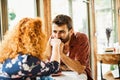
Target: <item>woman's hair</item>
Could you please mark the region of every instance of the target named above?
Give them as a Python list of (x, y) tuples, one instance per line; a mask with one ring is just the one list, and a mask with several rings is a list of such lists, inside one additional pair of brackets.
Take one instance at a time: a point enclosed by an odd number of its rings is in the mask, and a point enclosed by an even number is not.
[(46, 44), (45, 45), (46, 41), (46, 37), (42, 30), (42, 23), (41, 19), (37, 17), (38, 18), (24, 18), (18, 22), (18, 23), (10, 32), (10, 30), (5, 34), (4, 38), (1, 43), (0, 48), (0, 62), (2, 62), (9, 58), (14, 58), (20, 51), (23, 54), (30, 54), (42, 60), (46, 59), (45, 58), (44, 52)]

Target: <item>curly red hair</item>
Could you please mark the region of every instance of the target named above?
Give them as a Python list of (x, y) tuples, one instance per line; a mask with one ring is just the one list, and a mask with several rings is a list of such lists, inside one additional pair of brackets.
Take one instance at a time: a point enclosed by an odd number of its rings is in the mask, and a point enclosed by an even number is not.
[(18, 52), (22, 52), (24, 54), (30, 54), (34, 56), (40, 58), (38, 59), (44, 60), (45, 58), (44, 52), (46, 44), (46, 38), (45, 34), (42, 30), (42, 23), (41, 19), (37, 17), (38, 18), (24, 18), (18, 22), (18, 23), (12, 30), (7, 32), (7, 34), (5, 34), (4, 38), (1, 43), (0, 50), (0, 62), (2, 62), (7, 59), (10, 58), (14, 58), (17, 54), (18, 56)]

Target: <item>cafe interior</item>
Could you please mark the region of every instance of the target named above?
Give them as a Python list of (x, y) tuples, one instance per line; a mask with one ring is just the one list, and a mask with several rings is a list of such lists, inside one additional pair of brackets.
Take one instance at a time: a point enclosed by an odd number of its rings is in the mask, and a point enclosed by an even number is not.
[[(40, 17), (43, 21), (44, 22), (43, 31), (45, 31), (47, 36), (47, 38), (49, 38), (51, 34), (51, 23), (55, 16), (59, 14), (63, 14), (68, 15), (72, 18), (73, 22), (74, 31), (76, 31), (84, 33), (88, 36), (89, 39), (91, 52), (90, 57), (90, 62), (92, 70), (92, 75), (94, 80), (120, 80), (120, 0), (0, 0), (0, 41), (2, 41), (3, 37), (7, 30), (11, 30), (17, 22), (21, 19), (25, 17)], [(75, 76), (75, 74), (66, 71), (66, 73), (64, 72), (67, 76)], [(59, 77), (62, 77), (60, 76), (54, 76), (56, 77), (52, 77), (56, 80), (65, 80)], [(70, 80), (72, 79), (66, 78), (66, 80)]]

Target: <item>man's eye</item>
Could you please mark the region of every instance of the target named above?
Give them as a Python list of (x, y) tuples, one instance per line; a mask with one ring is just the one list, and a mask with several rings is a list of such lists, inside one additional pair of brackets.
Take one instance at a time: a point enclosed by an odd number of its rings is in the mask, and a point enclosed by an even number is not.
[(65, 31), (60, 31), (60, 33), (65, 33)]
[(52, 31), (55, 33), (57, 33), (57, 31)]

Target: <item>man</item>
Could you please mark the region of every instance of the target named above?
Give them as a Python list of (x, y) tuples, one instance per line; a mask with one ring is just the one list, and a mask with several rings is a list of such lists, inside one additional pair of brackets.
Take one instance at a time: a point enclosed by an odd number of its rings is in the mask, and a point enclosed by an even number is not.
[[(52, 23), (52, 34), (50, 39), (55, 39), (55, 38), (59, 39), (63, 42), (64, 46), (63, 48), (64, 48), (61, 52), (61, 59), (62, 61), (67, 67), (68, 68), (73, 71), (76, 71), (79, 75), (79, 79), (82, 80), (93, 80), (91, 75), (90, 62), (89, 56), (90, 54), (90, 48), (89, 41), (86, 35), (82, 33), (78, 32), (75, 33), (73, 30), (73, 25), (72, 20), (69, 16), (61, 14), (61, 15), (56, 16)], [(50, 40), (48, 41), (52, 41), (54, 40)]]

